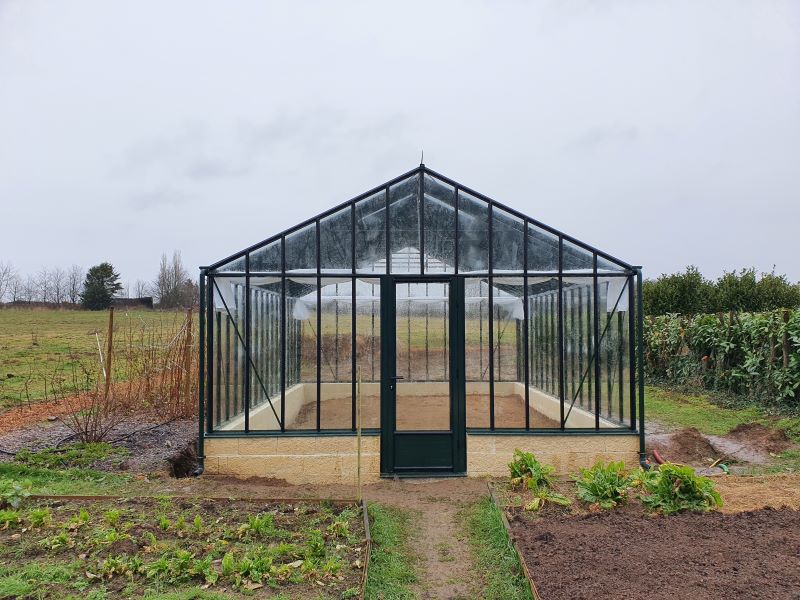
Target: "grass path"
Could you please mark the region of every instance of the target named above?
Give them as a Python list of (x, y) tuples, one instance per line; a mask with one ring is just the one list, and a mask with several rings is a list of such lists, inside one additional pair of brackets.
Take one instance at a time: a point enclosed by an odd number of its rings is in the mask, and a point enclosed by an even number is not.
[(374, 526), (373, 536), (375, 543), (366, 598), (472, 600), (530, 600), (530, 595), (520, 571), (516, 553), (510, 545), (498, 511), (489, 499), (485, 481), (465, 479), (414, 480), (409, 479), (383, 483), (368, 490)]
[(532, 600), (532, 596), (516, 552), (511, 544), (503, 522), (501, 513), (490, 497), (485, 497), (465, 511), (462, 517), (469, 536), (469, 540), (474, 552), (477, 568), (483, 580), (484, 587), (481, 597), (487, 600)]
[[(374, 583), (369, 588), (367, 598), (471, 599), (484, 597), (482, 592), (483, 582), (478, 570), (463, 522), (463, 512), (486, 495), (486, 485), (483, 481), (464, 479), (419, 480), (405, 479), (386, 483), (367, 490), (368, 500), (379, 504), (395, 514), (400, 510), (400, 521), (405, 534), (405, 549), (393, 558), (405, 561), (406, 568), (399, 571), (405, 584), (400, 590), (382, 588)], [(413, 568), (414, 576), (408, 576), (408, 567)], [(390, 542), (396, 544), (400, 541), (396, 535)], [(376, 548), (379, 557), (381, 548)], [(395, 572), (398, 566), (395, 561)]]

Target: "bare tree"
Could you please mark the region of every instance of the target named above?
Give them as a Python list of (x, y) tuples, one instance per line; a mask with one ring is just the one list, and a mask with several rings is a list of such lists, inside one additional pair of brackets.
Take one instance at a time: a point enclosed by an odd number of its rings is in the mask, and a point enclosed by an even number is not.
[(10, 282), (9, 287), (7, 294), (9, 299), (12, 303), (20, 300), (24, 284), (23, 280), (19, 274), (15, 273), (12, 278)]
[(12, 264), (9, 262), (0, 261), (0, 302), (2, 302), (9, 294), (13, 282), (16, 277), (16, 272)]
[(68, 282), (66, 271), (60, 267), (55, 267), (50, 273), (50, 280), (52, 291), (52, 301), (59, 305), (63, 303), (67, 298), (68, 288), (67, 282)]
[(182, 263), (180, 252), (175, 250), (170, 262), (166, 254), (162, 254), (160, 266), (158, 275), (152, 286), (156, 301), (161, 307), (168, 308), (183, 306), (191, 306), (194, 298), (189, 298), (187, 303), (186, 282), (190, 282), (188, 273)]
[(77, 265), (72, 265), (67, 274), (67, 297), (69, 302), (76, 305), (80, 300), (80, 295), (83, 289), (84, 273), (83, 268)]
[(21, 300), (29, 303), (39, 299), (39, 291), (37, 279), (33, 275), (28, 275), (23, 284), (21, 290)]
[(51, 301), (52, 293), (52, 283), (50, 271), (46, 268), (42, 268), (35, 278), (35, 284), (37, 292), (34, 299), (45, 303)]
[(134, 287), (134, 297), (140, 298), (148, 296), (150, 292), (150, 285), (148, 282), (140, 280), (136, 280)]

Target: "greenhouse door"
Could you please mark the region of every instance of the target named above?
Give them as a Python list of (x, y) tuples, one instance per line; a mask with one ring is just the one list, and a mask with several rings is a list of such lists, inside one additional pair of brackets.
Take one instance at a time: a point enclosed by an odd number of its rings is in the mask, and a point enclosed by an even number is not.
[(462, 474), (466, 471), (465, 416), (463, 385), (463, 350), (462, 327), (458, 327), (459, 315), (463, 314), (463, 281), (456, 278), (412, 278), (404, 276), (385, 276), (381, 282), (381, 357), (381, 473), (385, 475), (430, 475)]

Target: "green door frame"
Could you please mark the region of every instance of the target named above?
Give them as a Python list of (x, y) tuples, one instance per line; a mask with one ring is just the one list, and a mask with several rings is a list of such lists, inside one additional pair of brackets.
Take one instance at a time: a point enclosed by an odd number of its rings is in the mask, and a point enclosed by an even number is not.
[[(466, 419), (464, 339), (464, 278), (452, 276), (424, 276), (386, 275), (380, 277), (381, 310), (381, 476), (434, 476), (464, 475), (466, 471)], [(396, 388), (394, 379), (396, 364), (396, 287), (398, 283), (446, 283), (449, 287), (449, 325), (448, 329), (450, 388), (450, 432), (421, 431), (417, 432), (396, 432)]]

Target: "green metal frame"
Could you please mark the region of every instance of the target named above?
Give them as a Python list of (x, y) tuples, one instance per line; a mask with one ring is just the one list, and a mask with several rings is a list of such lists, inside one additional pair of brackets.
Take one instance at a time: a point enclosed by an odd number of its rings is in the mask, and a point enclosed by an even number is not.
[[(219, 380), (215, 389), (215, 377), (221, 379), (220, 373), (216, 373), (213, 361), (215, 344), (221, 344), (219, 327), (215, 321), (214, 293), (218, 282), (227, 276), (244, 276), (245, 284), (243, 294), (248, 298), (243, 310), (243, 319), (239, 322), (244, 331), (236, 332), (241, 338), (241, 344), (246, 363), (252, 360), (251, 351), (254, 341), (251, 337), (252, 317), (250, 304), (251, 277), (268, 275), (281, 278), (280, 348), (278, 357), (279, 363), (280, 391), (265, 391), (266, 400), (259, 400), (272, 404), (272, 399), (283, 398), (288, 383), (287, 378), (286, 351), (287, 337), (286, 299), (287, 285), (286, 242), (288, 236), (314, 223), (316, 229), (316, 267), (315, 276), (319, 291), (319, 280), (325, 276), (320, 267), (320, 224), (322, 220), (346, 207), (350, 206), (350, 250), (351, 266), (341, 273), (353, 278), (352, 288), (355, 295), (355, 277), (368, 275), (359, 271), (356, 265), (356, 222), (355, 218), (356, 204), (380, 192), (385, 193), (386, 209), (385, 227), (386, 245), (387, 275), (380, 275), (381, 281), (393, 286), (395, 281), (413, 276), (408, 275), (392, 274), (388, 263), (391, 253), (390, 239), (392, 234), (389, 215), (389, 192), (391, 187), (412, 176), (419, 176), (419, 197), (424, 197), (423, 177), (430, 177), (442, 183), (452, 186), (455, 192), (454, 245), (455, 257), (455, 274), (425, 273), (424, 261), (420, 261), (420, 273), (415, 276), (425, 281), (447, 280), (451, 288), (450, 326), (449, 331), (451, 363), (450, 367), (451, 397), (454, 404), (450, 414), (461, 421), (454, 424), (452, 432), (461, 432), (458, 442), (454, 444), (458, 453), (453, 462), (453, 470), (459, 472), (465, 470), (466, 424), (465, 403), (466, 391), (463, 323), (464, 319), (464, 276), (488, 278), (490, 298), (493, 291), (491, 282), (493, 277), (500, 275), (494, 271), (492, 255), (494, 247), (492, 240), (495, 235), (493, 213), (497, 208), (523, 221), (524, 259), (523, 269), (518, 276), (524, 283), (525, 294), (528, 294), (529, 272), (539, 275), (545, 274), (557, 277), (559, 309), (563, 301), (565, 266), (563, 262), (565, 254), (565, 242), (593, 255), (593, 264), (584, 270), (569, 273), (574, 277), (584, 277), (592, 281), (594, 321), (588, 328), (587, 336), (601, 337), (598, 301), (598, 259), (613, 263), (622, 270), (618, 273), (604, 273), (604, 277), (626, 277), (628, 284), (628, 348), (620, 347), (620, 353), (627, 352), (630, 375), (630, 403), (627, 427), (610, 430), (601, 429), (598, 424), (592, 429), (577, 429), (565, 427), (566, 416), (564, 408), (570, 409), (577, 397), (574, 391), (567, 396), (565, 377), (566, 369), (564, 362), (564, 310), (557, 310), (557, 321), (549, 324), (551, 332), (557, 331), (560, 350), (557, 359), (552, 365), (552, 377), (557, 371), (557, 391), (561, 404), (561, 429), (538, 429), (535, 423), (529, 423), (527, 409), (525, 428), (508, 430), (493, 427), (494, 422), (488, 430), (470, 429), (469, 434), (520, 435), (638, 435), (640, 439), (640, 449), (644, 453), (644, 381), (643, 364), (641, 267), (631, 265), (596, 248), (559, 231), (475, 191), (424, 166), (420, 166), (329, 210), (234, 254), (209, 266), (201, 267), (200, 280), (201, 299), (200, 320), (200, 381), (198, 402), (199, 422), (199, 456), (203, 457), (203, 439), (213, 437), (225, 438), (250, 436), (261, 437), (279, 436), (354, 435), (355, 421), (350, 429), (328, 430), (320, 429), (318, 409), (316, 430), (298, 431), (285, 429), (285, 403), (281, 402), (279, 421), (282, 429), (275, 431), (263, 431), (250, 429), (248, 408), (254, 407), (251, 388), (263, 388), (258, 371), (254, 372), (255, 377), (252, 382), (249, 365), (242, 374), (241, 399), (245, 412), (245, 431), (214, 431), (214, 407), (223, 400), (219, 395)], [(459, 273), (459, 213), (462, 194), (467, 194), (488, 204), (489, 263), (487, 272), (482, 275)], [(536, 271), (531, 266), (534, 257), (529, 256), (527, 234), (534, 226), (558, 240), (558, 270), (551, 273)], [(254, 270), (250, 255), (275, 242), (280, 244), (280, 264), (268, 271)], [(530, 317), (527, 299), (524, 304), (525, 316), (524, 342), (525, 368), (520, 377), (524, 380), (526, 393), (526, 409), (528, 405), (528, 387), (538, 375), (529, 371), (528, 351), (532, 351), (527, 340)], [(591, 388), (593, 380), (600, 381), (597, 363), (592, 364), (601, 348), (592, 348), (587, 358), (590, 362), (586, 369), (593, 369), (594, 373), (588, 379), (590, 400), (594, 400), (595, 412), (599, 417), (598, 403), (600, 390)], [(381, 366), (381, 382), (384, 387), (394, 368), (394, 345), (391, 346), (392, 360), (383, 360)], [(425, 252), (425, 212), (420, 201), (419, 220), (421, 254)], [(381, 302), (382, 323), (394, 328), (394, 302), (391, 307), (391, 320), (382, 317), (390, 309), (387, 302)], [(218, 268), (234, 260), (241, 261), (241, 265), (231, 270), (240, 269), (239, 275), (223, 272)], [(389, 438), (385, 429), (365, 430), (366, 435), (378, 435)], [(388, 427), (388, 415), (383, 415), (386, 408), (382, 401), (381, 422)], [(320, 352), (318, 339), (317, 358), (317, 387), (319, 390), (319, 369)], [(489, 315), (489, 336), (493, 334), (491, 309)], [(351, 343), (354, 348), (356, 332), (354, 327), (351, 332)], [(493, 384), (494, 370), (489, 368), (490, 388)], [(489, 359), (491, 365), (493, 346), (490, 338)], [(355, 323), (355, 302), (350, 315)], [(582, 381), (577, 390), (583, 399)], [(352, 367), (355, 368), (355, 353), (352, 353)], [(569, 384), (575, 389), (574, 374)], [(387, 335), (382, 335), (382, 344), (386, 344)], [(355, 393), (353, 392), (353, 411), (355, 411)], [(583, 368), (580, 363), (578, 370), (582, 372)], [(352, 385), (354, 391), (356, 385), (354, 379)], [(238, 328), (235, 321), (232, 329)], [(576, 368), (573, 364), (571, 373)]]

